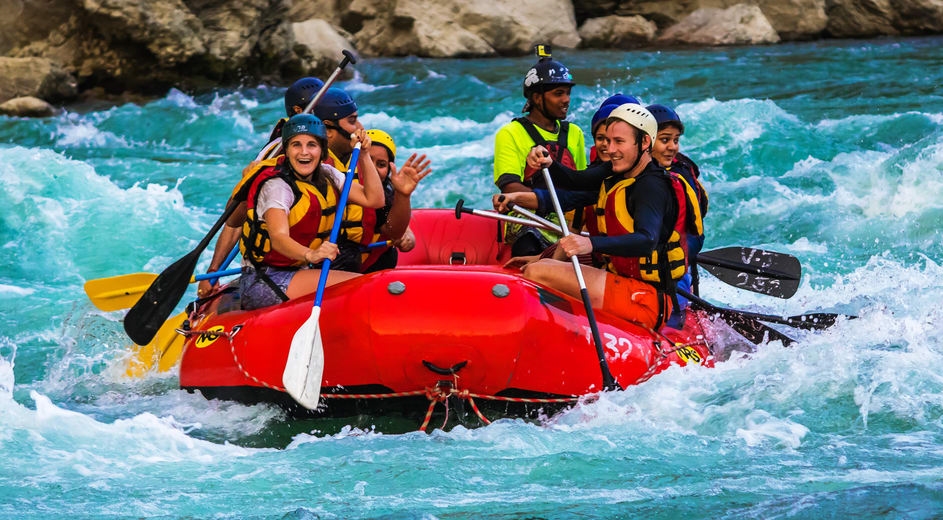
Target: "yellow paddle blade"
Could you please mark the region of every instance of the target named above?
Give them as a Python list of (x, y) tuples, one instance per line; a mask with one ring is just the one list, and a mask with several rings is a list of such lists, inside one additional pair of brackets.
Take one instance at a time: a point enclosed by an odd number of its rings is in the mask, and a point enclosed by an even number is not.
[(95, 307), (104, 311), (112, 311), (130, 308), (136, 303), (157, 277), (154, 273), (135, 273), (112, 277), (90, 280), (85, 283), (84, 290)]
[(137, 378), (155, 370), (162, 372), (168, 371), (180, 361), (186, 337), (177, 333), (175, 329), (180, 327), (187, 318), (187, 314), (183, 312), (168, 319), (160, 328), (151, 342), (144, 346), (132, 345), (133, 352), (126, 365), (126, 376), (133, 378)]

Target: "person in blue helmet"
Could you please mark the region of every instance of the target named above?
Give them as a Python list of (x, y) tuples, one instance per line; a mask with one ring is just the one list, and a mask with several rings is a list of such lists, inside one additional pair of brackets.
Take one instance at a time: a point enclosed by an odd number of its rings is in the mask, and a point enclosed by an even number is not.
[[(340, 196), (344, 183), (344, 173), (325, 163), (328, 154), (325, 126), (317, 117), (310, 114), (296, 114), (284, 124), (281, 135), (286, 154), (260, 162), (240, 183), (234, 191), (234, 199), (247, 201), (246, 222), (242, 229), (240, 247), (243, 254), (243, 268), (240, 280), (242, 308), (249, 310), (276, 304), (314, 292), (320, 280), (320, 266), (325, 259), (336, 259), (339, 250), (337, 245), (327, 241), (337, 215)], [(371, 209), (384, 206), (384, 195), (379, 176), (372, 160), (365, 153), (358, 166), (362, 173), (360, 183), (351, 184), (348, 201)], [(331, 285), (359, 275), (334, 269), (329, 272), (327, 284)], [(354, 137), (368, 150), (371, 142), (365, 131), (359, 131)]]
[[(686, 255), (685, 222), (688, 208), (680, 179), (670, 175), (651, 158), (650, 147), (657, 133), (657, 121), (644, 106), (626, 102), (613, 109), (607, 120), (610, 161), (598, 163), (582, 171), (574, 171), (551, 159), (542, 147), (536, 147), (526, 159), (532, 167), (547, 167), (553, 177), (557, 197), (562, 209), (596, 204), (596, 228), (586, 236), (574, 233), (560, 239), (553, 256), (525, 263), (522, 267), (524, 277), (577, 298), (588, 295), (591, 306), (657, 331), (666, 321), (676, 303), (676, 284), (686, 273)], [(539, 211), (552, 203), (551, 193), (543, 188), (529, 193), (522, 192), (493, 196), (492, 200), (495, 210), (506, 212), (510, 203)], [(591, 264), (579, 263), (585, 285), (578, 283), (570, 257), (588, 256), (593, 260)]]
[[(523, 82), (523, 94), (526, 100), (523, 110), (527, 115), (512, 120), (499, 129), (494, 138), (494, 183), (502, 193), (529, 191), (545, 185), (540, 171), (527, 166), (526, 157), (532, 148), (539, 145), (544, 146), (555, 159), (572, 168), (582, 171), (587, 165), (584, 133), (578, 126), (565, 120), (568, 113), (574, 80), (568, 68), (551, 57), (549, 45), (537, 45), (537, 52), (539, 59), (526, 73)], [(505, 242), (511, 245), (513, 256), (526, 256), (539, 254), (557, 240), (554, 234), (512, 224), (505, 226)], [(559, 223), (560, 218), (551, 212), (543, 216)]]
[[(328, 154), (325, 162), (343, 171), (349, 171), (349, 164), (355, 142), (350, 137), (353, 133), (365, 131), (359, 119), (359, 108), (353, 98), (343, 89), (331, 86), (314, 109), (314, 114), (323, 120), (326, 130)], [(337, 269), (358, 272), (362, 271), (363, 249), (371, 243), (376, 223), (375, 212), (371, 209), (352, 203), (345, 210), (339, 240), (340, 253), (334, 265)], [(362, 149), (361, 155), (370, 157), (368, 149)]]
[(329, 151), (328, 162), (343, 171), (348, 170), (348, 163), (353, 151), (353, 144), (350, 138), (351, 134), (364, 128), (359, 119), (358, 107), (356, 103), (348, 93), (342, 89), (335, 87), (330, 87), (314, 109), (314, 114), (323, 121), (327, 132), (328, 146)]
[(591, 120), (591, 135), (593, 139), (593, 144), (590, 149), (589, 162), (591, 164), (608, 161), (606, 134), (606, 120), (613, 109), (620, 105), (627, 103), (640, 104), (639, 100), (636, 97), (619, 93), (606, 98), (594, 114)]
[[(278, 120), (270, 133), (269, 141), (258, 153), (255, 159), (242, 170), (244, 176), (255, 167), (259, 161), (282, 154), (281, 137), (282, 128), (291, 116), (302, 113), (310, 102), (323, 87), (324, 82), (317, 77), (303, 77), (288, 87), (284, 95), (285, 117)], [(216, 243), (208, 272), (215, 272), (219, 270), (229, 253), (238, 242), (246, 214), (244, 201), (235, 210), (221, 230)], [(197, 295), (201, 297), (211, 294), (214, 285), (209, 280), (202, 280), (198, 285)]]
[[(693, 210), (687, 215), (688, 225), (687, 237), (689, 261), (688, 272), (683, 279), (678, 282), (678, 287), (694, 294), (699, 294), (698, 284), (697, 255), (703, 248), (704, 238), (703, 220), (708, 208), (708, 198), (706, 190), (699, 178), (700, 174), (698, 166), (688, 157), (680, 152), (679, 147), (680, 138), (686, 128), (675, 110), (663, 104), (652, 104), (647, 107), (658, 123), (658, 131), (652, 147), (652, 157), (672, 175), (676, 175), (684, 181)], [(685, 310), (689, 302), (679, 295), (679, 307), (675, 309), (667, 325), (677, 328), (683, 326)]]
[[(302, 113), (323, 86), (325, 82), (315, 77), (304, 77), (293, 83), (286, 91), (284, 95), (284, 103), (286, 111), (286, 116), (278, 121), (271, 131), (268, 144), (257, 154), (256, 161), (272, 157), (282, 153), (281, 144), (281, 129), (285, 122), (293, 115)], [(252, 167), (251, 163), (247, 169)]]

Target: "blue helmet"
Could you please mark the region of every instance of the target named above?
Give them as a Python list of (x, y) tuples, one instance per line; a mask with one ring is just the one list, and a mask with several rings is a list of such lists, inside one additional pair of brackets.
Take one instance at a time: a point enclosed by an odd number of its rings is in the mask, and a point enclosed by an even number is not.
[(339, 88), (331, 87), (327, 91), (316, 107), (314, 107), (314, 114), (322, 120), (329, 120), (334, 121), (345, 118), (358, 111), (357, 105), (347, 92)]
[(666, 125), (672, 124), (678, 128), (683, 135), (684, 131), (684, 125), (677, 113), (671, 108), (667, 106), (659, 104), (653, 104), (646, 107), (652, 114), (655, 118), (658, 124), (659, 129), (663, 128)]
[(300, 135), (311, 135), (322, 141), (322, 148), (327, 139), (325, 127), (322, 121), (313, 115), (309, 114), (296, 114), (289, 119), (284, 125), (282, 129), (282, 145), (287, 147), (287, 143), (294, 137)]
[(642, 104), (637, 97), (631, 95), (627, 95), (619, 93), (609, 97), (603, 101), (600, 105), (600, 107), (611, 104), (617, 105), (616, 106), (628, 103), (635, 104)]
[(601, 123), (604, 123), (611, 113), (619, 104), (604, 104), (596, 111), (592, 118), (591, 127), (591, 133), (595, 136), (596, 130)]
[(289, 117), (295, 114), (294, 107), (297, 106), (304, 109), (324, 84), (320, 79), (313, 77), (306, 77), (298, 80), (289, 87), (286, 91), (284, 97), (286, 112)]

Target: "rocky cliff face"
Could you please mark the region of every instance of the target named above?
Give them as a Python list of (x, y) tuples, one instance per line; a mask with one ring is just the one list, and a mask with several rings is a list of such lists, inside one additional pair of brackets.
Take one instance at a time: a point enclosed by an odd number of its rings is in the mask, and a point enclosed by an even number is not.
[(327, 75), (334, 69), (344, 48), (369, 56), (469, 57), (528, 54), (535, 43), (550, 43), (557, 47), (635, 48), (677, 46), (767, 44), (791, 40), (931, 34), (943, 33), (943, 3), (938, 0), (576, 0), (333, 0), (152, 0), (0, 0), (0, 113), (9, 99), (31, 96), (53, 103), (66, 103), (82, 95), (103, 95), (129, 92), (160, 96), (170, 87), (197, 90), (218, 85), (266, 82), (286, 84), (303, 75)]

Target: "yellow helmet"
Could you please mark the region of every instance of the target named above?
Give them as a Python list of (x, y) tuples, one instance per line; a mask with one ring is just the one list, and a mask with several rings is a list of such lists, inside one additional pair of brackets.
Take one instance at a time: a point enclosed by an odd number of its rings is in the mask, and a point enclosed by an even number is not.
[(390, 157), (390, 162), (395, 162), (396, 146), (394, 140), (389, 134), (384, 131), (377, 129), (369, 129), (366, 133), (374, 143), (378, 144), (384, 147), (389, 151)]

